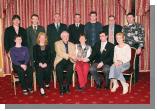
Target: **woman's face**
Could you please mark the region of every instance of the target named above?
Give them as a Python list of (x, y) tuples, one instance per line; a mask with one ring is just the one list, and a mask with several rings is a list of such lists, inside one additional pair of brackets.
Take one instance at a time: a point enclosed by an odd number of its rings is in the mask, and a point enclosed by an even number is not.
[(43, 35), (40, 35), (39, 40), (40, 43), (45, 43), (46, 39), (47, 38)]
[(17, 44), (21, 44), (22, 42), (22, 38), (21, 37), (17, 37), (15, 40), (16, 45)]
[(118, 43), (119, 44), (124, 42), (124, 39), (122, 35), (118, 35), (117, 34), (116, 39)]
[(85, 36), (81, 36), (79, 40), (81, 44), (82, 43), (85, 43), (86, 41), (86, 40)]

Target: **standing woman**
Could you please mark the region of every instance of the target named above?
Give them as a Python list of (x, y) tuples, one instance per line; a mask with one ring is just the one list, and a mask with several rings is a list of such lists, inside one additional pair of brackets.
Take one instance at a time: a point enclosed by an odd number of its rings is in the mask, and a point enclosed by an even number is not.
[(26, 30), (24, 28), (20, 27), (20, 20), (21, 20), (19, 15), (13, 15), (12, 20), (12, 25), (6, 28), (4, 34), (4, 47), (7, 54), (8, 54), (11, 48), (15, 46), (14, 38), (16, 35), (20, 35), (22, 38), (22, 44), (21, 42), (22, 46), (27, 46), (27, 37)]
[[(16, 37), (15, 35), (14, 43), (15, 41), (15, 46), (10, 49), (10, 54), (13, 66), (14, 71), (18, 73), (17, 74), (21, 83), (22, 88), (23, 92), (24, 95), (28, 95), (28, 94), (27, 90), (28, 91), (31, 93), (33, 93), (32, 86), (33, 79), (31, 78), (33, 78), (32, 73), (32, 68), (30, 66), (30, 58), (28, 48), (21, 45), (22, 41), (22, 37), (18, 35)], [(26, 75), (28, 76), (25, 76)]]
[(50, 69), (51, 63), (51, 52), (50, 47), (46, 44), (48, 44), (46, 33), (40, 32), (38, 35), (37, 39), (37, 43), (33, 48), (33, 55), (36, 72), (37, 81), (39, 85), (40, 89), (40, 93), (41, 95), (45, 95), (45, 92), (44, 87), (49, 88), (49, 85), (51, 77), (51, 73)]
[(89, 66), (90, 66), (88, 62), (89, 62), (88, 56), (89, 57), (91, 55), (91, 51), (92, 51), (90, 46), (86, 44), (86, 39), (85, 35), (81, 34), (79, 38), (80, 44), (77, 44), (76, 47), (76, 55), (77, 59), (75, 68), (78, 75), (79, 87), (78, 85), (77, 89), (82, 91), (85, 86), (87, 82), (87, 77), (89, 70)]
[(124, 42), (124, 34), (122, 33), (117, 33), (116, 36), (116, 38), (118, 45), (115, 46), (114, 53), (114, 63), (111, 67), (110, 69), (109, 78), (112, 79), (113, 83), (113, 88), (111, 88), (111, 92), (116, 92), (116, 91), (119, 86), (117, 81), (118, 79), (121, 83), (123, 88), (123, 94), (126, 94), (128, 91), (128, 86), (129, 86), (124, 77), (122, 72), (123, 72), (128, 69), (129, 69), (130, 65), (131, 55), (131, 49), (129, 45), (125, 43)]

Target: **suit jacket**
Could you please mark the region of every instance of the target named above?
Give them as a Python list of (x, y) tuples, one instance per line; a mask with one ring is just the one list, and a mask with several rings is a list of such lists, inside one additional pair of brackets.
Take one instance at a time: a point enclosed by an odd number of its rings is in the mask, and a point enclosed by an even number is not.
[[(54, 63), (54, 69), (58, 63), (62, 60), (64, 59), (68, 60), (69, 58), (68, 54), (66, 53), (65, 46), (62, 40), (58, 40), (60, 41), (55, 42), (55, 47), (56, 55)], [(75, 55), (76, 49), (75, 45), (73, 43), (69, 42), (68, 43), (68, 49), (69, 53), (73, 54), (74, 55)], [(70, 59), (71, 63), (72, 62), (74, 61)]]
[(103, 52), (101, 54), (100, 50), (101, 46), (101, 42), (97, 42), (93, 48), (91, 56), (90, 55), (89, 59), (91, 62), (100, 63), (102, 60), (103, 64), (110, 65), (110, 67), (113, 63), (114, 51), (114, 45), (112, 43), (108, 42), (107, 43), (105, 47), (104, 48)]
[(79, 39), (80, 34), (82, 34), (84, 33), (84, 25), (80, 24), (78, 28), (77, 28), (75, 24), (71, 24), (68, 29), (68, 30), (70, 34), (70, 36), (69, 41), (75, 44), (81, 43), (79, 41)]
[(51, 49), (52, 53), (52, 59), (56, 58), (55, 57), (55, 46), (54, 45), (56, 41), (60, 40), (60, 36), (61, 32), (65, 31), (66, 29), (67, 31), (67, 25), (60, 23), (60, 26), (58, 32), (57, 30), (54, 23), (49, 25), (48, 24), (47, 29), (48, 43)]
[[(116, 34), (122, 31), (122, 26), (115, 24), (114, 31), (114, 44), (117, 45), (118, 44), (116, 40)], [(108, 35), (109, 35), (109, 25), (107, 25), (103, 27), (103, 31)]]
[(4, 34), (4, 47), (7, 53), (9, 52), (10, 48), (14, 47), (15, 45), (14, 39), (16, 35), (18, 35), (22, 36), (22, 46), (27, 46), (27, 37), (26, 30), (24, 28), (20, 27), (19, 26), (19, 30), (18, 34), (16, 33), (14, 28), (15, 27), (11, 26), (7, 28), (6, 27)]
[(43, 27), (39, 25), (38, 24), (36, 32), (34, 31), (32, 26), (29, 26), (27, 29), (27, 41), (30, 54), (31, 60), (33, 60), (33, 47), (36, 43), (36, 39), (39, 33), (41, 32), (45, 32), (45, 31), (44, 27)]

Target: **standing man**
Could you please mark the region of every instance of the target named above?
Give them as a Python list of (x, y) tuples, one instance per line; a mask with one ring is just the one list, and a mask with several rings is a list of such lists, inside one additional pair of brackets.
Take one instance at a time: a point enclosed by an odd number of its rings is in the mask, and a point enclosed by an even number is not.
[(74, 23), (75, 24), (71, 24), (68, 29), (68, 30), (70, 34), (70, 39), (69, 37), (70, 42), (74, 43), (75, 44), (79, 44), (79, 40), (80, 34), (83, 34), (84, 32), (84, 25), (80, 23), (81, 18), (80, 14), (75, 14)]
[(30, 58), (32, 66), (34, 66), (33, 63), (34, 59), (33, 58), (33, 46), (36, 45), (36, 39), (39, 33), (41, 32), (45, 32), (45, 31), (44, 27), (39, 25), (39, 16), (37, 14), (33, 14), (31, 17), (31, 24), (32, 22), (31, 27), (30, 25), (27, 29), (27, 37), (28, 47), (30, 55)]
[(22, 27), (20, 27), (20, 25), (21, 19), (19, 15), (13, 15), (12, 20), (12, 25), (6, 28), (4, 34), (4, 47), (7, 54), (9, 54), (11, 48), (15, 46), (15, 44), (14, 39), (16, 35), (21, 36), (22, 40), (22, 46), (27, 46), (27, 35), (26, 30)]
[(142, 49), (144, 46), (144, 35), (145, 37), (144, 27), (142, 25), (135, 22), (135, 15), (132, 13), (128, 13), (127, 15), (127, 19), (128, 25), (125, 25), (122, 30), (124, 32), (125, 38), (125, 42), (131, 46), (132, 47), (136, 48), (136, 53), (137, 51), (136, 55), (135, 64), (135, 76), (134, 80), (136, 80), (133, 82), (137, 82), (138, 81), (139, 71), (139, 57), (142, 51)]
[[(69, 42), (69, 33), (67, 31), (63, 31), (61, 34), (61, 40), (60, 40), (56, 42), (55, 43), (55, 47), (56, 55), (54, 63), (54, 68), (56, 71), (57, 78), (59, 83), (60, 89), (60, 95), (63, 96), (64, 92), (69, 93), (70, 91), (69, 86), (71, 82), (72, 78), (73, 70), (73, 62), (75, 59), (75, 54), (76, 50), (75, 49), (75, 45), (73, 43)], [(66, 76), (65, 77), (66, 82), (64, 82), (64, 78), (63, 71), (66, 70), (67, 72)]]
[(93, 47), (95, 44), (95, 43), (99, 41), (99, 34), (102, 30), (102, 24), (99, 22), (97, 22), (97, 13), (95, 11), (91, 11), (93, 12), (90, 12), (90, 22), (86, 23), (85, 25), (84, 32), (87, 38), (87, 44), (88, 44)]
[(67, 25), (64, 24), (60, 22), (60, 16), (57, 12), (54, 16), (54, 23), (51, 24), (47, 26), (47, 30), (48, 42), (49, 47), (50, 46), (52, 53), (51, 51), (52, 55), (52, 64), (54, 61), (55, 55), (56, 57), (54, 45), (56, 41), (60, 40), (60, 35), (63, 31), (67, 30)]
[(104, 72), (105, 80), (105, 88), (108, 89), (109, 89), (110, 82), (109, 77), (110, 66), (113, 64), (114, 49), (114, 45), (111, 43), (107, 41), (107, 37), (105, 33), (106, 32), (100, 32), (100, 42), (97, 42), (93, 48), (91, 56), (89, 58), (90, 61), (94, 63), (91, 65), (90, 72), (92, 76), (93, 76), (95, 81), (97, 85), (98, 90), (100, 87), (101, 89), (102, 82), (102, 78), (101, 80), (100, 76), (97, 71), (98, 70), (102, 69), (103, 74)]
[(109, 23), (109, 24), (104, 26), (103, 29), (103, 30), (108, 36), (108, 41), (116, 45), (118, 44), (116, 40), (116, 34), (122, 31), (122, 26), (121, 26), (117, 24), (115, 24), (115, 17), (112, 15), (110, 15), (108, 19)]

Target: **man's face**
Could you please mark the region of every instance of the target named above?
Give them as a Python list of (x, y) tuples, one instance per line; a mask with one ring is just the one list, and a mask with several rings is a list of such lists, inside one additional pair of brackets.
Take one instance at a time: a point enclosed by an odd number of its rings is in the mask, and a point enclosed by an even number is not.
[(37, 25), (39, 21), (39, 18), (37, 16), (33, 16), (31, 20), (33, 25)]
[(127, 22), (130, 24), (134, 23), (134, 19), (135, 19), (133, 15), (128, 15), (127, 18)]
[(107, 35), (106, 37), (105, 33), (101, 33), (100, 36), (99, 34), (101, 42), (106, 42), (107, 40)]
[(74, 17), (75, 23), (80, 23), (81, 18), (80, 15), (75, 15), (75, 19)]
[(67, 32), (63, 32), (61, 35), (61, 38), (65, 44), (66, 43), (69, 41), (69, 34)]
[(60, 23), (60, 15), (59, 14), (55, 14), (54, 17), (54, 22), (56, 23)]
[(109, 25), (114, 25), (115, 23), (115, 18), (113, 17), (109, 17)]
[(92, 21), (96, 21), (97, 17), (96, 14), (91, 14), (90, 17), (91, 22)]
[(13, 25), (18, 26), (20, 25), (20, 20), (17, 18), (13, 20)]

